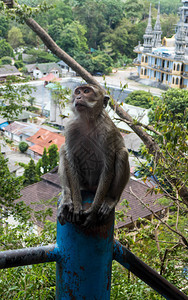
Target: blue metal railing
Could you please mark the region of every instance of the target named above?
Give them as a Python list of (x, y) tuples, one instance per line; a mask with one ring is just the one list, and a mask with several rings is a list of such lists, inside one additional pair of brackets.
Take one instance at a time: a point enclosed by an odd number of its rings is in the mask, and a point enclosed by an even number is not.
[[(113, 240), (114, 224), (114, 215), (107, 224), (88, 230), (84, 230), (80, 227), (73, 224), (67, 223), (63, 226), (57, 221), (57, 243), (52, 245), (15, 250), (11, 250), (0, 252), (0, 269), (49, 262), (56, 262), (56, 300), (86, 299), (110, 300), (111, 275), (112, 261), (114, 259), (154, 289), (165, 298), (171, 300), (188, 300), (188, 297), (165, 279), (155, 271), (148, 266), (137, 257), (118, 242)], [(91, 199), (88, 199), (88, 203), (91, 203)]]

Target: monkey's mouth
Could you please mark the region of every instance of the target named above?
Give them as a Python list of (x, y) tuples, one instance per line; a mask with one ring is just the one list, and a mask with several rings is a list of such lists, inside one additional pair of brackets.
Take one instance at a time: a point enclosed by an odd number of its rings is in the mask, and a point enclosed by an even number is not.
[(75, 102), (75, 107), (78, 109), (82, 108), (87, 107), (84, 103), (78, 102), (76, 104)]

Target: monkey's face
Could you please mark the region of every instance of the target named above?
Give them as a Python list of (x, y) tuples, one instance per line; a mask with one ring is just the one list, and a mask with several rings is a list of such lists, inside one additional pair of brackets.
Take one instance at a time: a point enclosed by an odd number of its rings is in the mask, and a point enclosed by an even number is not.
[(96, 86), (88, 85), (84, 85), (76, 88), (73, 95), (73, 102), (72, 100), (73, 106), (73, 110), (76, 114), (76, 112), (81, 113), (88, 113), (97, 116), (102, 110), (104, 106), (105, 96), (104, 91)]
[(77, 111), (81, 111), (85, 110), (89, 108), (93, 108), (96, 104), (96, 96), (94, 91), (93, 88), (92, 88), (88, 86), (80, 86), (75, 89), (73, 99), (73, 105)]

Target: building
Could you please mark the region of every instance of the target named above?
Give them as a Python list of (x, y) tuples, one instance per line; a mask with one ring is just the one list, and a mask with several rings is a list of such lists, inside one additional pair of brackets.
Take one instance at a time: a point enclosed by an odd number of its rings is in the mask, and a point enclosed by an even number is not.
[(61, 67), (57, 64), (52, 62), (52, 63), (29, 64), (25, 66), (27, 69), (28, 74), (30, 74), (33, 78), (38, 79), (39, 79), (50, 74), (53, 74), (55, 78), (57, 78), (61, 77), (62, 73)]
[(146, 79), (154, 82), (158, 85), (162, 84), (167, 85), (173, 88), (188, 88), (188, 1), (182, 0), (183, 5), (180, 9), (180, 19), (176, 27), (176, 32), (175, 36), (170, 39), (163, 38), (163, 43), (161, 43), (161, 34), (162, 34), (160, 22), (160, 5), (158, 5), (158, 12), (156, 22), (153, 30), (151, 23), (151, 4), (149, 13), (148, 24), (143, 37), (144, 41), (143, 45), (139, 44), (139, 45), (135, 47), (134, 52), (137, 53), (137, 57), (134, 61), (134, 63), (137, 67), (138, 71), (138, 76), (142, 79)]
[(0, 67), (0, 81), (6, 81), (7, 77), (12, 76), (19, 76), (20, 78), (21, 74), (15, 66), (9, 65), (3, 65), (1, 66)]
[(48, 149), (52, 144), (56, 144), (58, 148), (58, 152), (61, 146), (61, 145), (65, 143), (65, 137), (55, 132), (52, 132), (43, 128), (41, 128), (33, 135), (26, 139), (30, 146), (27, 151), (27, 153), (31, 155), (31, 157), (36, 159), (41, 158), (41, 157), (43, 154), (44, 148)]
[(40, 128), (37, 126), (31, 123), (24, 123), (15, 121), (4, 128), (4, 135), (10, 139), (19, 143), (19, 142), (23, 141), (27, 142), (27, 140), (26, 139), (35, 134)]
[[(125, 227), (131, 229), (135, 227), (135, 225), (139, 226), (140, 218), (145, 218), (150, 220), (154, 217), (152, 212), (162, 217), (166, 215), (168, 211), (169, 206), (165, 206), (160, 204), (157, 200), (163, 197), (161, 194), (157, 194), (153, 193), (152, 195), (148, 193), (148, 188), (149, 186), (140, 181), (130, 178), (129, 182), (126, 187), (122, 194), (120, 201), (115, 210), (124, 211), (124, 219), (119, 222), (116, 226), (116, 228), (123, 228)], [(61, 191), (61, 187), (59, 175), (56, 167), (55, 169), (45, 174), (41, 177), (41, 181), (28, 186), (24, 188), (21, 192), (22, 196), (16, 201), (22, 201), (36, 212), (40, 210), (44, 210), (46, 208), (51, 208), (53, 213), (53, 214), (46, 219), (56, 223), (57, 213), (57, 199), (59, 198)], [(125, 199), (128, 201), (129, 207), (127, 208), (120, 203)], [(129, 193), (130, 187), (137, 197)], [(143, 205), (138, 199), (140, 197), (146, 206)], [(42, 227), (41, 223), (37, 222), (38, 227)], [(50, 199), (52, 199), (52, 203), (50, 205)]]

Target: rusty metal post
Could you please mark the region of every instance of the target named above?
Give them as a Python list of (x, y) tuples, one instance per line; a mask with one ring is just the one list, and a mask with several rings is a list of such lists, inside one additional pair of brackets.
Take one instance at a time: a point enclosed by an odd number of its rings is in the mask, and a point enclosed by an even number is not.
[[(56, 299), (59, 300), (79, 299), (92, 300), (96, 299), (101, 300), (110, 300), (111, 273), (113, 254), (113, 243), (114, 221), (114, 213), (107, 224), (102, 226), (95, 226), (95, 228), (88, 230), (84, 230), (79, 226), (73, 224), (67, 223), (64, 225), (57, 224), (57, 239), (58, 255), (56, 279), (57, 284), (56, 289)], [(85, 208), (92, 204), (93, 198), (93, 194), (86, 192), (83, 196), (83, 204)]]

